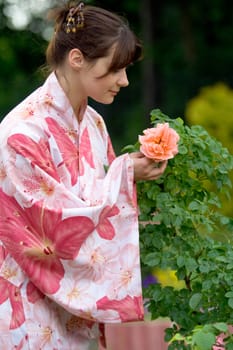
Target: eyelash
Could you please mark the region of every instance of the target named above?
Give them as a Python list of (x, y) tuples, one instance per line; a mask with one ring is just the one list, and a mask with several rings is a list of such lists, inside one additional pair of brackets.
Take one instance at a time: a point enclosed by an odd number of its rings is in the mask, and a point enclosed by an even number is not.
[(116, 73), (121, 72), (119, 71), (126, 69), (124, 70), (128, 70), (129, 67), (133, 65), (134, 64), (129, 64), (129, 65), (123, 68), (120, 68), (113, 71), (113, 73)]

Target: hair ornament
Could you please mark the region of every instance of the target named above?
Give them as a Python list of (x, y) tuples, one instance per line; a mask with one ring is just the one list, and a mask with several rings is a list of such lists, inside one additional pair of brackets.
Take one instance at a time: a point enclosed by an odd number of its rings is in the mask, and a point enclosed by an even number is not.
[(83, 2), (80, 2), (76, 7), (72, 7), (70, 8), (66, 18), (65, 30), (67, 34), (72, 33), (76, 33), (77, 30), (83, 28), (84, 24), (84, 17), (83, 10), (84, 6), (85, 6)]

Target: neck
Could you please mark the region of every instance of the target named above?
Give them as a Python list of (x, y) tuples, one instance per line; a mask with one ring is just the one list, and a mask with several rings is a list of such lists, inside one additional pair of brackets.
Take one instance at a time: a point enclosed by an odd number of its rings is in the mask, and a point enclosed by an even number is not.
[[(81, 122), (83, 118), (86, 109), (87, 103), (87, 97), (82, 96), (81, 89), (78, 88), (78, 84), (76, 83), (75, 85), (75, 78), (73, 82), (73, 80), (71, 76), (69, 80), (69, 75), (58, 68), (55, 72), (57, 78), (60, 85), (64, 91), (66, 95), (69, 100), (72, 107), (75, 115), (79, 123), (80, 122)], [(81, 93), (77, 94), (77, 91)]]

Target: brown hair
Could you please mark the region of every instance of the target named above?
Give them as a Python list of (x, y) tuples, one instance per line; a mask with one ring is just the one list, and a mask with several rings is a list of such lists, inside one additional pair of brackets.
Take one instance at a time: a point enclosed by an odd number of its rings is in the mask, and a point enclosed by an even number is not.
[(76, 48), (80, 49), (86, 59), (90, 61), (107, 56), (111, 47), (116, 44), (114, 55), (108, 71), (114, 71), (125, 67), (141, 58), (142, 52), (142, 47), (140, 41), (130, 29), (126, 20), (118, 15), (98, 7), (85, 5), (83, 8), (83, 26), (72, 32), (67, 33), (65, 29), (67, 24), (67, 16), (71, 8), (79, 5), (69, 2), (62, 7), (51, 10), (49, 14), (49, 18), (55, 21), (55, 29), (54, 34), (48, 46), (46, 53), (47, 63), (51, 69), (54, 69), (63, 62), (67, 54), (71, 49)]

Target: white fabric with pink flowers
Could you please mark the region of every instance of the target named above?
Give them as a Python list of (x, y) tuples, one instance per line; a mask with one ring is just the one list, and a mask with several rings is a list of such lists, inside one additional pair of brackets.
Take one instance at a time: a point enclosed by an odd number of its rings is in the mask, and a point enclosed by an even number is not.
[(0, 350), (21, 350), (84, 350), (88, 349), (92, 339), (98, 338), (102, 324), (138, 320), (143, 319), (137, 210), (132, 161), (127, 154), (115, 158), (104, 122), (99, 114), (87, 105), (83, 121), (79, 124), (67, 99), (53, 72), (41, 87), (34, 92), (13, 110), (2, 122), (0, 128), (0, 325)]

